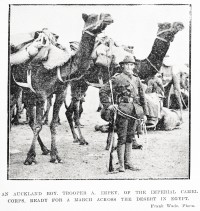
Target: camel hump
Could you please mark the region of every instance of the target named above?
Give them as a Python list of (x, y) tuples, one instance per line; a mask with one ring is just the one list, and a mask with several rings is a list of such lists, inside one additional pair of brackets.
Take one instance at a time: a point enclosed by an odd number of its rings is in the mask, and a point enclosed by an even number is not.
[[(55, 45), (57, 46), (51, 45), (45, 50), (49, 52), (46, 52), (46, 54), (48, 54), (47, 58), (49, 58), (45, 61), (43, 61), (43, 64), (46, 69), (52, 69), (56, 67), (62, 66), (64, 63), (68, 62), (69, 59), (74, 55), (75, 55), (79, 48), (79, 42), (75, 41), (72, 41), (67, 44), (69, 45), (64, 45), (64, 46), (58, 43), (58, 44)], [(45, 51), (44, 54), (45, 56)]]

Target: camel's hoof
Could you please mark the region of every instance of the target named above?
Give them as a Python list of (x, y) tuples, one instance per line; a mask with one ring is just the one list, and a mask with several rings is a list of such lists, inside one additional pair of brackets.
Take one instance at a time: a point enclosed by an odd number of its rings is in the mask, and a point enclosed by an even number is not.
[(43, 150), (42, 156), (43, 155), (48, 155), (50, 152), (50, 150), (47, 149)]
[(63, 163), (63, 161), (58, 157), (56, 158), (51, 158), (50, 162), (53, 163), (58, 164), (59, 163)]
[(109, 146), (107, 145), (105, 149), (105, 150), (109, 150)]
[(132, 149), (138, 149), (142, 150), (143, 148), (143, 146), (138, 144), (139, 145), (134, 145), (133, 144)]
[(72, 142), (74, 143), (79, 143), (79, 140), (77, 139)]
[(32, 162), (31, 166), (32, 165), (33, 166), (37, 164), (37, 162)]
[(29, 159), (27, 159), (24, 163), (24, 165), (33, 165), (37, 164), (37, 161), (36, 160), (32, 160), (32, 161)]
[(61, 160), (59, 160), (55, 159), (57, 160), (51, 159), (50, 162), (56, 164), (61, 163), (62, 165), (63, 161)]
[(52, 163), (53, 163), (57, 164), (58, 162), (58, 160), (53, 158), (49, 161)]
[(84, 141), (82, 141), (81, 140), (80, 145), (88, 145), (88, 142)]

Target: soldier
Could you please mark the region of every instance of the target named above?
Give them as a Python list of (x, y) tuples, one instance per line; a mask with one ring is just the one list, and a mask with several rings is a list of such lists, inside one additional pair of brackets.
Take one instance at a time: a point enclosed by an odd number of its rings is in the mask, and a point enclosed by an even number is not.
[[(120, 167), (118, 168), (119, 172), (123, 172), (127, 169), (133, 170), (139, 170), (131, 164), (131, 159), (132, 143), (135, 139), (135, 131), (133, 130), (135, 121), (137, 119), (144, 119), (146, 122), (146, 114), (147, 108), (145, 96), (142, 84), (137, 74), (137, 70), (135, 68), (135, 59), (127, 55), (120, 64), (122, 68), (122, 73), (116, 74), (111, 79), (113, 95), (114, 102), (112, 102), (111, 97), (111, 91), (109, 83), (105, 84), (100, 90), (99, 94), (100, 96), (100, 100), (103, 105), (105, 109), (112, 111), (118, 110), (116, 122), (116, 126), (118, 137), (117, 153)], [(125, 115), (127, 115), (134, 117), (132, 118)]]

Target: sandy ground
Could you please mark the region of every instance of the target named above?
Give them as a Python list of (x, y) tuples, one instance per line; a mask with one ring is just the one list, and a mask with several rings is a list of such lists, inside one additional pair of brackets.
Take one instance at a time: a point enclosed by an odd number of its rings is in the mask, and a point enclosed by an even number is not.
[[(147, 137), (143, 134), (137, 141), (143, 145), (143, 150), (133, 150), (132, 157), (133, 162), (141, 171), (132, 171), (128, 170), (124, 173), (108, 173), (107, 169), (109, 157), (109, 152), (105, 150), (107, 134), (95, 131), (94, 128), (96, 124), (101, 124), (106, 123), (100, 118), (100, 114), (96, 112), (98, 105), (98, 90), (94, 88), (89, 88), (84, 105), (84, 112), (82, 116), (81, 123), (85, 125), (82, 132), (89, 145), (82, 146), (74, 142), (64, 113), (65, 111), (63, 106), (60, 112), (61, 124), (58, 128), (58, 132), (57, 145), (59, 154), (63, 161), (63, 164), (54, 164), (50, 163), (50, 155), (43, 156), (38, 143), (36, 149), (37, 157), (36, 155), (37, 164), (29, 166), (23, 165), (27, 153), (30, 147), (33, 135), (31, 130), (28, 125), (21, 124), (17, 126), (13, 126), (9, 136), (9, 146), (10, 151), (9, 160), (9, 168), (8, 175), (9, 179), (174, 179), (187, 179), (189, 176), (189, 111), (184, 110), (183, 114), (184, 122), (179, 129), (168, 131), (148, 131)], [(45, 145), (50, 149), (50, 130), (48, 126), (43, 126), (41, 137)], [(117, 154), (115, 150), (114, 155), (114, 167), (117, 167)], [(25, 119), (23, 115), (20, 120), (22, 123)]]

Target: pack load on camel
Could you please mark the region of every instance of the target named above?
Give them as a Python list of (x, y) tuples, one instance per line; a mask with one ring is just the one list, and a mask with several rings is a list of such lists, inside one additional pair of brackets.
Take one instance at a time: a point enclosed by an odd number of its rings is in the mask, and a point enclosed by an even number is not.
[[(11, 49), (12, 49), (11, 53), (18, 53), (20, 56), (19, 52), (22, 51), (32, 44), (33, 41), (39, 37), (40, 37), (41, 41), (43, 45), (35, 56), (30, 58), (30, 61), (36, 62), (38, 61), (42, 61), (43, 66), (47, 69), (52, 69), (56, 67), (61, 66), (69, 60), (72, 55), (74, 55), (77, 50), (76, 48), (76, 51), (70, 50), (72, 49), (65, 47), (67, 46), (63, 46), (57, 42), (59, 37), (59, 36), (54, 33), (50, 32), (47, 28), (44, 28), (40, 31), (38, 31), (30, 33), (24, 36), (24, 34), (21, 35), (21, 40), (24, 39), (22, 38), (27, 39), (29, 34), (29, 40), (15, 46), (17, 42), (18, 41), (15, 40), (19, 39), (20, 35), (17, 36), (17, 39), (13, 35), (11, 38)], [(70, 42), (68, 45), (70, 46)]]
[[(77, 52), (79, 43), (77, 42), (71, 42), (67, 43), (67, 41), (64, 46), (57, 42), (59, 36), (54, 33), (50, 32), (46, 27), (40, 31), (33, 32), (29, 33), (11, 35), (10, 42), (11, 43), (10, 48), (10, 65), (19, 65), (23, 63), (32, 61), (35, 62), (41, 61), (44, 67), (49, 70), (64, 64)], [(14, 77), (11, 77), (12, 84), (10, 93), (12, 99), (10, 105), (11, 116), (10, 120), (11, 124), (19, 124), (19, 120), (20, 114), (23, 110), (23, 106), (19, 105), (19, 101), (23, 105), (22, 98), (25, 95), (22, 95), (22, 87), (29, 88), (34, 92), (31, 83), (31, 76), (30, 72), (27, 72), (27, 83), (17, 82)], [(10, 68), (15, 69), (15, 66)], [(13, 115), (14, 110), (16, 114)]]
[(99, 40), (97, 39), (96, 49), (95, 47), (94, 50), (91, 56), (91, 57), (94, 61), (95, 65), (97, 65), (107, 67), (111, 65), (111, 61), (112, 63), (112, 65), (119, 66), (119, 63), (127, 56), (133, 56), (133, 46), (118, 45), (116, 42), (107, 36), (103, 37)]
[[(12, 35), (10, 41), (11, 45), (10, 50), (11, 55), (10, 56), (10, 64), (14, 67), (11, 67), (13, 72), (16, 66), (26, 62), (37, 62), (41, 61), (44, 67), (49, 70), (62, 65), (70, 59), (70, 57), (74, 55), (76, 51), (70, 49), (62, 46), (57, 42), (59, 36), (54, 33), (50, 32), (46, 27), (40, 31), (33, 32), (24, 34), (20, 34)], [(19, 124), (20, 113), (24, 110), (22, 104), (24, 104), (24, 109), (26, 106), (23, 99), (24, 97), (23, 91), (21, 87), (30, 88), (31, 91), (35, 92), (32, 86), (31, 79), (31, 72), (27, 70), (27, 75), (25, 79), (24, 77), (24, 82), (16, 81), (14, 76), (11, 76), (10, 103), (10, 128), (12, 124)]]
[[(62, 161), (59, 155), (56, 143), (57, 137), (57, 131), (56, 127), (58, 123), (58, 114), (66, 96), (68, 86), (71, 81), (78, 80), (84, 76), (89, 69), (90, 61), (90, 57), (94, 48), (96, 36), (104, 30), (109, 25), (114, 22), (110, 14), (101, 13), (100, 15), (94, 14), (86, 15), (88, 14), (81, 14), (84, 21), (84, 27), (82, 33), (81, 40), (77, 51), (75, 55), (71, 57), (73, 59), (68, 59), (66, 55), (64, 57), (66, 61), (60, 59), (60, 64), (56, 63), (52, 67), (51, 63), (47, 61), (44, 53), (40, 59), (31, 59), (25, 63), (20, 65), (12, 66), (12, 74), (16, 82), (23, 82), (27, 81), (27, 72), (31, 77), (31, 85), (33, 90), (26, 87), (23, 90), (27, 96), (27, 111), (29, 118), (29, 124), (33, 132), (33, 137), (31, 146), (24, 164), (29, 165), (36, 163), (36, 154), (35, 150), (36, 141), (38, 141), (43, 152), (43, 154), (47, 154), (50, 152), (51, 157), (50, 162), (55, 163), (61, 163)], [(52, 121), (50, 125), (51, 137), (51, 151), (44, 145), (40, 136), (45, 116), (44, 111), (45, 101), (55, 93), (55, 98)], [(50, 46), (55, 44), (56, 40), (51, 32), (48, 36), (46, 30), (39, 32), (47, 36)], [(74, 140), (78, 141), (81, 144), (88, 144), (83, 137), (79, 137), (72, 131)], [(54, 47), (45, 46), (44, 52), (49, 56), (52, 55), (56, 56), (54, 53), (50, 54), (50, 50), (55, 51)], [(73, 124), (73, 119), (68, 118), (69, 124)], [(54, 69), (47, 69), (50, 67)]]

